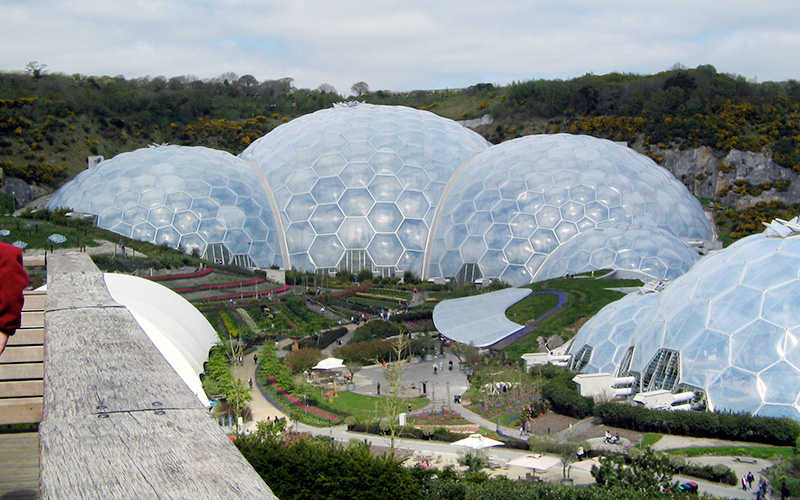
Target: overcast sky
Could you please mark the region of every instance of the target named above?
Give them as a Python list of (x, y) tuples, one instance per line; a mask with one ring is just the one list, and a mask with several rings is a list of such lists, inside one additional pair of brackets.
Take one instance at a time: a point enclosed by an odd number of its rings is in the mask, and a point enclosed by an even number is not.
[(22, 71), (30, 60), (47, 65), (47, 71), (74, 74), (127, 77), (192, 75), (206, 80), (228, 72), (253, 75), (260, 81), (292, 77), (299, 88), (315, 88), (324, 83), (333, 85), (340, 94), (349, 95), (351, 84), (364, 80), (372, 90), (399, 90), (457, 88), (483, 82), (499, 84), (535, 79), (567, 79), (590, 73), (624, 72), (650, 74), (681, 64), (689, 68), (711, 63), (720, 72), (737, 74), (756, 81), (800, 79), (800, 4), (795, 0), (660, 1), (638, 0), (412, 0), (389, 2), (382, 0), (0, 0), (0, 71)]

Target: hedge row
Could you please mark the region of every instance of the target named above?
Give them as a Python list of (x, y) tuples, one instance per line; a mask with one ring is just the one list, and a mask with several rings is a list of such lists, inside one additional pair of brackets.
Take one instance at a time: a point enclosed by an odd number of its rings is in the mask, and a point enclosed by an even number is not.
[(606, 403), (595, 405), (593, 399), (580, 396), (576, 384), (571, 380), (575, 374), (566, 368), (549, 365), (541, 368), (541, 374), (547, 380), (542, 387), (542, 396), (550, 402), (552, 409), (558, 413), (576, 418), (584, 418), (592, 414), (600, 419), (605, 425), (638, 431), (712, 438), (727, 440), (753, 442), (784, 446), (795, 446), (800, 436), (800, 423), (788, 418), (757, 417), (744, 413), (724, 413), (668, 411), (647, 409), (643, 407), (612, 403)]
[(400, 323), (410, 321), (428, 320), (432, 319), (433, 311), (429, 310), (427, 311), (411, 311), (400, 313), (395, 314), (391, 316), (391, 321)]
[(338, 339), (347, 333), (347, 328), (343, 327), (339, 327), (319, 333), (319, 341), (316, 335), (309, 336), (299, 341), (300, 348), (315, 348), (324, 349), (332, 344)]
[[(455, 432), (443, 427), (437, 427), (425, 426), (421, 427), (409, 426), (399, 427), (396, 431), (397, 435), (405, 439), (434, 440), (447, 442), (451, 443), (467, 437), (467, 434)], [(348, 431), (382, 435), (389, 435), (389, 430), (385, 427), (383, 428), (379, 425), (347, 424)], [(500, 439), (504, 442), (504, 447), (525, 450), (529, 449), (527, 442), (514, 439), (504, 440)]]
[(677, 468), (675, 472), (682, 474), (714, 482), (724, 483), (730, 485), (738, 485), (738, 477), (731, 469), (726, 466), (722, 465), (713, 466), (709, 465), (703, 466), (686, 464)]
[(594, 402), (592, 398), (583, 397), (574, 389), (564, 384), (558, 380), (551, 380), (544, 384), (542, 388), (542, 395), (550, 404), (552, 409), (558, 413), (580, 419), (589, 416), (593, 414)]
[(789, 418), (756, 417), (745, 413), (718, 413), (686, 411), (688, 412), (655, 410), (615, 403), (605, 403), (595, 406), (594, 413), (605, 425), (630, 429), (642, 432), (652, 432), (703, 437), (737, 441), (755, 442), (773, 445), (794, 446), (800, 434), (800, 424)]
[(400, 333), (399, 327), (393, 323), (388, 321), (376, 321), (378, 320), (368, 322), (354, 330), (351, 341), (355, 343), (369, 340), (386, 338), (395, 336)]

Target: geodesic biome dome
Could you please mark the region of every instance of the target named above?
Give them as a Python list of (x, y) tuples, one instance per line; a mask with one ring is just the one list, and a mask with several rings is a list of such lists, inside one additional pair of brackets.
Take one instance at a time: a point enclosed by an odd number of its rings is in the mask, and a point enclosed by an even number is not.
[(586, 230), (565, 242), (550, 254), (540, 267), (534, 277), (534, 281), (542, 281), (571, 274), (578, 274), (600, 269), (628, 270), (641, 274), (644, 280), (672, 280), (688, 271), (699, 257), (698, 253), (685, 242), (662, 230), (656, 228), (638, 229), (626, 229), (611, 227)]
[(273, 193), (284, 230), (289, 253), (287, 266), (308, 270), (343, 268), (356, 272), (363, 268), (376, 268), (388, 275), (397, 269), (410, 270), (421, 276), (430, 225), (446, 184), (460, 164), (469, 157), (488, 148), (489, 144), (479, 135), (452, 121), (427, 112), (404, 107), (359, 104), (338, 106), (303, 116), (279, 127), (252, 143), (240, 156), (256, 165), (263, 174)]
[(96, 215), (98, 226), (131, 238), (183, 249), (188, 252), (196, 251), (209, 260), (248, 267), (282, 265), (278, 233), (268, 198), (256, 175), (246, 162), (229, 153), (202, 147), (158, 146), (121, 154), (83, 172), (62, 187), (49, 201), (48, 208), (66, 208)]
[(570, 368), (585, 373), (608, 373), (620, 376), (618, 368), (621, 364), (633, 341), (634, 333), (642, 316), (650, 312), (651, 305), (659, 298), (655, 293), (646, 294), (630, 293), (619, 300), (609, 304), (583, 325), (575, 337), (568, 353), (573, 356)]
[[(704, 257), (688, 272), (665, 287), (648, 311), (640, 316), (630, 344), (634, 348), (628, 371), (638, 377), (638, 388), (643, 391), (661, 389), (699, 389), (705, 392), (708, 408), (737, 412), (744, 411), (763, 416), (800, 418), (800, 309), (797, 305), (800, 292), (800, 229), (795, 220), (795, 231), (782, 238), (772, 230), (745, 238), (727, 248)], [(601, 366), (605, 361), (599, 360), (591, 362)], [(602, 339), (603, 332), (594, 335)]]
[(530, 283), (547, 257), (561, 245), (582, 232), (600, 227), (631, 229), (657, 228), (676, 238), (706, 240), (712, 237), (711, 227), (699, 203), (681, 183), (647, 157), (607, 140), (563, 134), (529, 136), (505, 142), (469, 159), (459, 170), (448, 187), (437, 215), (426, 275), (453, 277), (466, 273), (472, 278), (483, 277), (497, 278), (517, 286)]

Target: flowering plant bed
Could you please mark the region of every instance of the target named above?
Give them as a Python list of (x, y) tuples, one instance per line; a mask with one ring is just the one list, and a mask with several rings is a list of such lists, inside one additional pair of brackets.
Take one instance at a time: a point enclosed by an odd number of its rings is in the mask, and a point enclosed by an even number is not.
[(176, 288), (172, 290), (177, 293), (198, 291), (222, 288), (229, 288), (245, 286), (250, 286), (256, 284), (265, 282), (266, 280), (262, 278), (255, 279), (241, 282), (222, 283), (203, 285), (194, 287)]
[(271, 293), (277, 293), (284, 292), (290, 289), (290, 285), (284, 285), (283, 287), (272, 290), (255, 292), (243, 293), (205, 298), (198, 300), (201, 302), (205, 302), (221, 300), (236, 299), (251, 297), (259, 298)]
[(302, 409), (304, 409), (324, 419), (334, 422), (339, 422), (339, 418), (328, 414), (316, 408), (305, 404), (281, 388), (277, 385), (274, 377), (269, 377), (270, 382), (278, 393), (294, 405)]
[(440, 426), (450, 431), (455, 433), (468, 434), (473, 434), (479, 432), (480, 428), (480, 424), (465, 424), (461, 425), (448, 425)]
[(410, 425), (420, 426), (439, 426), (444, 427), (451, 426), (470, 425), (469, 421), (462, 417), (459, 413), (448, 410), (445, 410), (441, 412), (426, 412), (409, 415), (408, 421)]

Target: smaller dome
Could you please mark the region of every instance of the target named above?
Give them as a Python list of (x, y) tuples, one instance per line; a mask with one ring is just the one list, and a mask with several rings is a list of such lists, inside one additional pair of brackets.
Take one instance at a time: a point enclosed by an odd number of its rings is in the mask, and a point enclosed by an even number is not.
[(644, 280), (672, 280), (688, 271), (700, 255), (687, 244), (664, 231), (655, 228), (639, 229), (605, 228), (584, 231), (560, 246), (548, 257), (534, 277), (534, 281), (542, 281), (570, 274), (578, 274), (596, 270), (606, 269), (632, 271), (642, 275)]
[(197, 253), (212, 261), (249, 267), (282, 265), (277, 229), (268, 198), (257, 177), (246, 162), (226, 152), (200, 147), (158, 146), (121, 154), (79, 174), (76, 178), (64, 185), (49, 201), (48, 208), (65, 208), (96, 215), (98, 226), (127, 237)]

